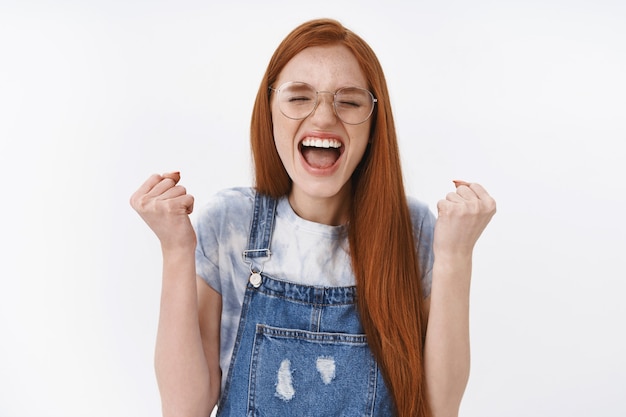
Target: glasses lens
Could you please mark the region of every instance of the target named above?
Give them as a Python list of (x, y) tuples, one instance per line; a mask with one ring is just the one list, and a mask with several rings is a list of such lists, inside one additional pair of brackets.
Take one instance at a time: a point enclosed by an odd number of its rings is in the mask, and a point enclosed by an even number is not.
[(335, 109), (339, 118), (346, 123), (351, 124), (359, 124), (367, 120), (372, 113), (374, 104), (373, 98), (370, 92), (364, 89), (351, 87), (349, 88), (340, 89), (335, 96)]
[(317, 94), (315, 89), (308, 84), (295, 82), (290, 82), (280, 87), (279, 92), (279, 106), (282, 113), (287, 117), (293, 119), (302, 119), (307, 117), (314, 109), (316, 105)]

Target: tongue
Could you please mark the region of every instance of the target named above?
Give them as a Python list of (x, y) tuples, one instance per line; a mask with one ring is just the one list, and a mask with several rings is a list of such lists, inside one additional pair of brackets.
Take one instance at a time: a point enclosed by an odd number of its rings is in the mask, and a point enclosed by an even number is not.
[(332, 148), (325, 148), (303, 147), (302, 154), (309, 165), (315, 168), (322, 169), (327, 168), (331, 166), (338, 160), (339, 154), (337, 150)]

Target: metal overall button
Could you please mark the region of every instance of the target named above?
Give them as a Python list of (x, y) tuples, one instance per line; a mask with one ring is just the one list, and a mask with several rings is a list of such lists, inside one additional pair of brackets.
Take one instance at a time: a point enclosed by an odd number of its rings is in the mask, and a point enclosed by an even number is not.
[(250, 276), (249, 281), (251, 285), (255, 288), (259, 288), (261, 286), (262, 282), (262, 278), (259, 272), (253, 272)]

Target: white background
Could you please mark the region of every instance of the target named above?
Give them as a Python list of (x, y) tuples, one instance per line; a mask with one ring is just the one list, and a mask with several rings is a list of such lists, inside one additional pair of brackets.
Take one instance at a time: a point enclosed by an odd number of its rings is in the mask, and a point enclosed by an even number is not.
[(408, 191), (433, 207), (452, 188), (452, 178), (482, 182), (497, 200), (499, 210), (476, 248), (471, 311), (473, 363), (461, 415), (465, 417), (516, 416), (626, 416), (626, 360), (623, 252), (626, 248), (624, 141), (626, 137), (626, 3), (620, 0), (434, 1), (270, 1), (248, 2), (146, 0), (26, 1), (0, 0), (0, 189), (0, 417), (158, 416), (161, 412), (152, 363), (160, 288), (160, 251), (156, 239), (128, 204), (130, 195), (150, 173), (181, 170), (183, 183), (201, 206), (218, 188), (251, 184), (248, 132), (252, 102), (271, 53), (286, 34), (302, 21), (322, 16), (335, 17), (364, 37), (378, 54), (386, 72), (397, 123)]

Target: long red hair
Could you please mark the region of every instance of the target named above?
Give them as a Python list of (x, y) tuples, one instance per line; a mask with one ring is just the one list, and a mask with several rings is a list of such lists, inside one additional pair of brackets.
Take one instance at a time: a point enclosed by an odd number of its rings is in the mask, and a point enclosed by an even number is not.
[(430, 417), (426, 394), (423, 360), (423, 349), (426, 326), (421, 308), (423, 297), (412, 225), (403, 183), (398, 146), (387, 87), (382, 68), (375, 54), (365, 41), (335, 20), (321, 19), (307, 22), (294, 29), (281, 43), (272, 57), (257, 94), (251, 121), (251, 145), (255, 170), (255, 186), (258, 191), (277, 198), (289, 194), (291, 182), (274, 145), (269, 90), (286, 64), (297, 54), (307, 47), (342, 44), (352, 51), (368, 81), (370, 90), (378, 100), (371, 125), (371, 142), (352, 178), (352, 200), (349, 227), (349, 239), (352, 263), (356, 279), (358, 307), (370, 348), (379, 365), (393, 399), (399, 417)]

